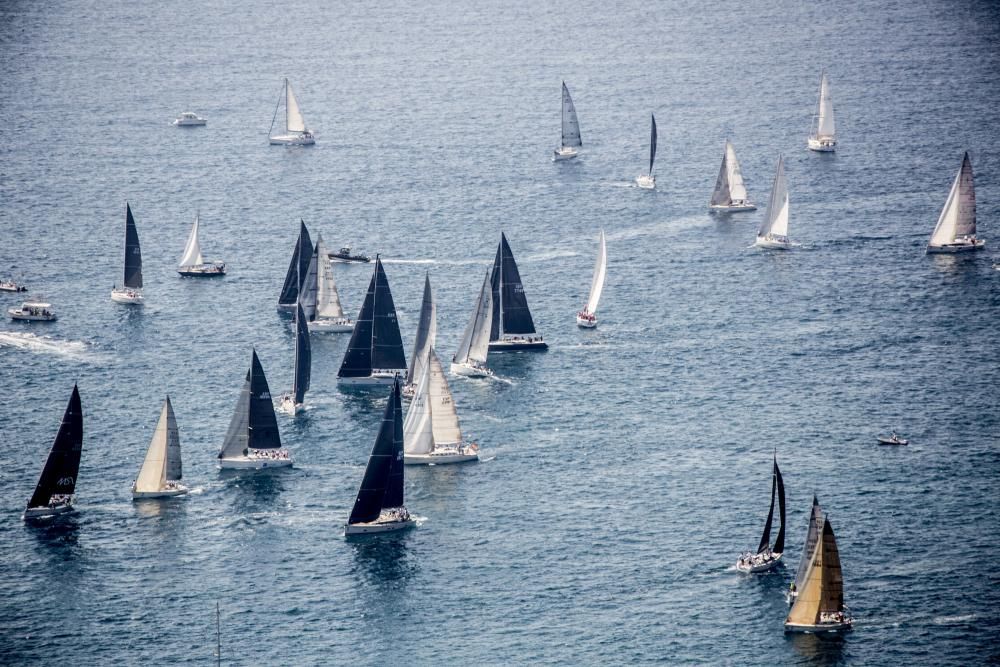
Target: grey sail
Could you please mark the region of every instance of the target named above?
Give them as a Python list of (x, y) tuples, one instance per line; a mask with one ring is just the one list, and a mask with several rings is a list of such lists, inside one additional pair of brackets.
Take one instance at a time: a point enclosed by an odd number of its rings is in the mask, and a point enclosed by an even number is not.
[(297, 307), (295, 323), (296, 331), (294, 359), (294, 374), (293, 391), (295, 404), (303, 404), (305, 393), (309, 389), (311, 377), (311, 345), (306, 316), (301, 305)]
[(476, 362), (483, 365), (487, 358), (492, 316), (492, 291), (490, 283), (490, 271), (487, 270), (477, 301), (473, 314), (464, 331), (457, 351), (452, 360), (456, 363), (462, 363)]
[(577, 115), (574, 104), (565, 82), (562, 82), (562, 109), (561, 113), (562, 133), (561, 143), (563, 147), (582, 147), (582, 142)]
[(965, 151), (960, 171), (958, 211), (956, 222), (955, 233), (956, 237), (975, 235), (977, 230), (976, 225), (976, 200), (974, 186), (973, 171), (968, 152)]
[(297, 302), (302, 282), (307, 274), (313, 250), (313, 245), (308, 230), (303, 221), (300, 221), (300, 231), (293, 254), (279, 298), (278, 306), (279, 310), (293, 311)]
[(729, 183), (729, 179), (728, 175), (729, 171), (727, 162), (728, 160), (728, 150), (724, 150), (724, 154), (715, 186), (710, 202), (710, 206), (729, 206), (732, 200)]
[(135, 222), (129, 205), (126, 201), (126, 209), (125, 254), (123, 282), (125, 287), (139, 289), (143, 287), (141, 250)]
[(252, 362), (249, 370), (221, 450), (218, 458), (229, 458), (247, 455), (248, 448), (259, 449), (276, 449), (281, 447), (280, 437), (269, 388), (261, 365), (255, 350), (252, 355)]
[(320, 262), (327, 261), (326, 257), (319, 255), (320, 249), (318, 242), (312, 251), (304, 279), (300, 281), (300, 289), (297, 307), (301, 307), (304, 312), (306, 322), (315, 321), (317, 314), (319, 289), (318, 280)]
[(165, 471), (165, 476), (167, 481), (178, 481), (182, 479), (182, 465), (179, 432), (174, 412), (168, 395), (166, 398), (166, 409), (167, 417), (166, 421), (167, 439)]
[(814, 496), (811, 509), (807, 536), (801, 557), (798, 566), (795, 578), (795, 586), (796, 590), (801, 590), (805, 582), (810, 560), (815, 549), (820, 533), (824, 518), (821, 508), (815, 495)]
[(407, 374), (408, 383), (417, 383), (427, 367), (428, 353), (430, 348), (434, 346), (436, 337), (436, 309), (429, 279), (429, 275), (425, 275), (425, 281), (419, 322), (413, 352)]

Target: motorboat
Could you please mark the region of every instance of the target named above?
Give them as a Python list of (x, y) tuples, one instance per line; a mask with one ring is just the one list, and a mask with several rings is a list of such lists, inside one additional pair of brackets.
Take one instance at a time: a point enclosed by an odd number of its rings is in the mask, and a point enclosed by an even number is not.
[(171, 123), (174, 125), (180, 127), (184, 127), (205, 126), (207, 123), (207, 119), (200, 117), (195, 112), (183, 112)]
[(329, 252), (328, 254), (329, 258), (333, 261), (344, 263), (367, 263), (371, 261), (370, 257), (362, 253), (353, 254), (351, 246), (343, 246), (336, 252)]
[(877, 436), (878, 443), (882, 445), (909, 445), (909, 440), (901, 437), (894, 432), (887, 436)]
[(23, 292), (27, 291), (27, 287), (25, 285), (21, 285), (12, 280), (0, 280), (0, 291), (11, 292)]
[(8, 314), (13, 320), (28, 321), (54, 321), (58, 318), (50, 303), (39, 301), (25, 301), (19, 307), (7, 309)]
[[(274, 145), (285, 145), (290, 146), (311, 145), (315, 144), (315, 137), (312, 131), (306, 127), (300, 108), (289, 81), (286, 77), (283, 88), (277, 103), (269, 134), (269, 144)], [(283, 99), (285, 103), (285, 133), (277, 135), (272, 134), (276, 117)]]
[(561, 138), (560, 145), (554, 151), (553, 161), (563, 161), (575, 158), (579, 155), (579, 149), (582, 145), (579, 124), (574, 104), (565, 82), (562, 82), (561, 123)]
[(124, 246), (124, 265), (122, 286), (115, 285), (111, 294), (111, 299), (116, 302), (126, 304), (139, 304), (143, 303), (142, 289), (143, 285), (142, 264), (141, 250), (135, 222), (128, 202), (126, 202), (126, 220)]

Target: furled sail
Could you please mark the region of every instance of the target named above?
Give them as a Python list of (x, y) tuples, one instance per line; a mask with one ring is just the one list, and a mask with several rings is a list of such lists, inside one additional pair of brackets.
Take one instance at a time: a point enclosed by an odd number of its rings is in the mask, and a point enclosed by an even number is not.
[(58, 431), (33, 493), (28, 503), (28, 508), (48, 506), (53, 495), (72, 495), (75, 490), (82, 450), (83, 428), (81, 403), (78, 389), (75, 385)]
[(289, 132), (304, 132), (306, 128), (300, 108), (289, 81), (286, 77), (285, 81), (286, 99), (286, 130)]
[(129, 205), (126, 201), (125, 259), (123, 283), (125, 287), (139, 289), (143, 287), (142, 264), (140, 245), (135, 222)]
[(395, 310), (387, 279), (380, 259), (376, 257), (374, 272), (339, 372), (337, 377), (366, 377), (371, 375), (373, 369), (398, 369), (402, 372), (407, 367)]
[(758, 237), (763, 237), (769, 234), (781, 237), (787, 236), (789, 217), (789, 198), (783, 164), (783, 157), (779, 157), (777, 168), (768, 203), (766, 216), (758, 232)]
[(318, 267), (318, 290), (316, 316), (322, 318), (342, 318), (344, 314), (335, 281), (332, 267), (328, 260), (329, 254), (321, 235), (318, 235), (316, 245), (316, 254), (320, 259)]
[(843, 581), (839, 554), (831, 524), (828, 519), (824, 519), (821, 536), (817, 541), (810, 559), (802, 585), (786, 620), (788, 624), (811, 626), (818, 625), (821, 620), (821, 614), (830, 614), (843, 611)]
[(581, 147), (582, 143), (577, 114), (575, 107), (565, 82), (562, 82), (562, 111), (561, 115), (562, 125), (562, 140), (561, 142), (563, 147)]
[[(382, 508), (390, 506), (385, 503), (391, 476), (397, 454), (396, 438), (397, 424), (400, 434), (400, 448), (402, 445), (401, 404), (399, 384), (397, 380), (394, 385), (385, 409), (381, 425), (368, 461), (359, 491), (349, 518), (349, 524), (372, 522), (379, 517)], [(400, 473), (398, 496), (402, 505), (402, 477)], [(402, 466), (401, 449), (398, 457)]]
[(807, 570), (819, 536), (819, 532), (822, 526), (823, 516), (818, 500), (814, 494), (806, 540), (805, 542), (802, 556), (799, 562), (795, 578), (795, 588), (799, 591), (803, 587)]
[(493, 308), (492, 289), (490, 283), (490, 271), (487, 270), (472, 317), (464, 330), (458, 349), (453, 359), (455, 363), (464, 363), (475, 362), (484, 365), (487, 359)]
[(432, 420), (433, 438), (435, 446), (460, 443), (462, 439), (461, 431), (452, 395), (440, 361), (433, 347), (429, 351), (429, 367), (428, 371), (430, 378), (428, 387)]
[(179, 263), (180, 267), (202, 265), (204, 262), (199, 243), (199, 215), (196, 214), (195, 220), (189, 235), (183, 255)]
[(930, 246), (940, 246), (953, 243), (957, 237), (976, 235), (976, 202), (972, 167), (968, 152), (965, 152), (961, 167), (955, 179), (930, 241)]
[(431, 406), (429, 393), (430, 373), (424, 372), (417, 380), (417, 388), (408, 410), (404, 424), (404, 449), (406, 454), (428, 454), (434, 449), (434, 440), (432, 426)]
[(416, 384), (426, 368), (429, 350), (436, 344), (436, 309), (429, 279), (429, 275), (425, 275), (425, 282), (420, 315), (413, 353), (411, 357), (407, 375), (407, 382)]
[(294, 376), (293, 391), (295, 404), (303, 404), (305, 393), (309, 390), (311, 375), (311, 346), (307, 321), (303, 308), (300, 304), (297, 308), (295, 325), (296, 329), (296, 334), (294, 356)]
[(825, 72), (823, 72), (821, 78), (820, 93), (818, 107), (816, 137), (835, 137), (835, 122), (829, 81)]
[[(180, 479), (179, 437), (176, 421), (168, 397), (164, 403), (142, 466), (136, 479), (134, 488), (135, 492), (150, 493), (161, 491), (166, 487), (166, 481)], [(168, 466), (172, 454), (176, 458), (175, 469), (176, 477), (168, 476)]]
[(259, 449), (276, 449), (281, 447), (280, 437), (268, 384), (255, 349), (252, 354), (252, 362), (218, 458), (228, 458), (246, 455), (248, 448)]
[(279, 307), (292, 309), (298, 300), (301, 285), (307, 275), (313, 250), (313, 245), (308, 230), (303, 221), (300, 221), (300, 231), (293, 254), (279, 298)]
[(606, 281), (607, 265), (606, 239), (603, 228), (600, 233), (599, 250), (594, 269), (586, 310), (591, 314), (595, 314)]
[(498, 340), (505, 334), (531, 335), (536, 332), (517, 266), (505, 235), (502, 233), (498, 247), (491, 277), (492, 294), (494, 304), (490, 340)]

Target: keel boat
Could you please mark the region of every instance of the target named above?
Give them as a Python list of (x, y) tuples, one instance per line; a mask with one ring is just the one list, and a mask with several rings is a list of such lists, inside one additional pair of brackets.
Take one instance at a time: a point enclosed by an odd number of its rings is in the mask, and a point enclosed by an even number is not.
[(472, 316), (463, 333), (458, 349), (453, 357), (450, 369), (452, 374), (470, 377), (487, 377), (493, 375), (493, 371), (487, 367), (493, 307), (492, 292), (490, 281), (490, 273), (487, 269)]
[(960, 170), (957, 174), (927, 248), (927, 254), (959, 253), (984, 249), (985, 240), (977, 238), (976, 213), (976, 201), (972, 167), (968, 152), (965, 152)]
[(815, 117), (813, 130), (808, 140), (808, 148), (813, 151), (824, 152), (834, 152), (836, 146), (834, 113), (828, 77), (824, 71), (821, 75), (820, 89), (817, 113)]
[(407, 366), (395, 309), (387, 278), (381, 260), (377, 254), (373, 275), (338, 374), (338, 382), (343, 385), (364, 386), (394, 384), (398, 376), (405, 380)]
[(794, 246), (787, 235), (789, 219), (789, 198), (783, 164), (783, 159), (780, 155), (769, 199), (765, 217), (758, 231), (755, 246), (770, 249), (789, 249)]
[(544, 350), (548, 347), (540, 334), (536, 333), (534, 324), (516, 263), (505, 235), (502, 232), (495, 259), (491, 276), (492, 299), (494, 304), (492, 316), (489, 351), (496, 352), (529, 350), (534, 351)]
[(179, 433), (176, 420), (169, 397), (164, 401), (159, 419), (138, 476), (132, 485), (132, 500), (172, 497), (187, 493), (188, 489), (180, 483), (182, 476), (182, 466)]
[(126, 202), (126, 218), (123, 280), (121, 286), (116, 285), (111, 292), (111, 299), (116, 302), (126, 304), (139, 304), (143, 302), (142, 290), (143, 284), (141, 251), (135, 222), (128, 202)]
[(784, 627), (786, 633), (804, 633), (829, 634), (845, 632), (852, 628), (853, 621), (844, 603), (842, 569), (835, 537), (828, 517), (824, 517), (821, 530), (810, 554), (802, 582), (785, 622)]
[(82, 449), (83, 430), (81, 402), (77, 386), (75, 384), (69, 403), (64, 413), (61, 424), (51, 448), (34, 491), (26, 506), (22, 519), (26, 521), (62, 514), (73, 510), (73, 497), (78, 474)]
[(433, 347), (428, 350), (428, 363), (423, 372), (404, 424), (404, 463), (408, 465), (421, 464), (444, 464), (465, 462), (478, 460), (478, 444), (464, 443), (453, 398), (440, 361)]
[[(283, 88), (279, 96), (271, 126), (269, 130), (269, 144), (274, 145), (315, 145), (315, 137), (312, 131), (306, 127), (305, 122), (298, 103), (288, 79), (285, 77)], [(274, 124), (283, 100), (285, 104), (285, 125), (283, 134), (273, 134)]]
[(725, 212), (735, 212), (756, 210), (756, 206), (749, 200), (739, 163), (736, 157), (734, 148), (727, 138), (722, 162), (715, 187), (710, 200), (710, 211)]
[(179, 263), (178, 272), (183, 277), (215, 277), (224, 276), (226, 272), (225, 263), (220, 261), (205, 262), (200, 249), (199, 234), (200, 217), (197, 213), (187, 241), (184, 253)]
[(602, 228), (599, 239), (599, 250), (594, 269), (588, 300), (585, 306), (576, 316), (576, 322), (579, 327), (586, 328), (594, 328), (597, 324), (596, 310), (606, 281), (607, 265), (606, 238)]
[(261, 469), (291, 466), (293, 462), (289, 452), (282, 447), (275, 413), (266, 377), (255, 350), (253, 350), (250, 369), (247, 373), (244, 385), (218, 457), (222, 469)]
[(561, 125), (561, 137), (560, 146), (554, 150), (553, 161), (562, 161), (576, 158), (579, 154), (578, 149), (582, 147), (582, 143), (577, 115), (574, 104), (565, 82), (562, 82)]
[[(747, 552), (741, 555), (736, 564), (737, 570), (747, 573), (756, 573), (768, 571), (776, 566), (780, 562), (784, 548), (785, 522), (785, 495), (782, 477), (775, 458), (773, 464), (772, 483), (770, 507), (761, 539), (756, 553)], [(778, 498), (780, 526), (777, 536), (773, 545), (769, 542), (773, 519), (776, 493)]]
[(639, 188), (652, 190), (655, 189), (655, 177), (653, 174), (653, 166), (656, 154), (657, 140), (657, 131), (655, 115), (651, 114), (651, 130), (649, 160), (649, 168), (647, 173), (641, 175), (636, 178), (636, 183)]

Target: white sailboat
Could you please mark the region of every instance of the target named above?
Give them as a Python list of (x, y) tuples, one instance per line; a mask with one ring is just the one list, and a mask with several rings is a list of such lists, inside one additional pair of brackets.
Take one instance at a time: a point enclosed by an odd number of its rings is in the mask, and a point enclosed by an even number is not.
[(453, 374), (470, 377), (487, 377), (493, 375), (493, 371), (486, 366), (487, 361), (493, 312), (492, 288), (490, 281), (491, 270), (487, 270), (472, 316), (464, 331), (457, 351), (452, 360), (450, 369)]
[(955, 253), (980, 250), (985, 246), (985, 239), (976, 238), (976, 202), (972, 167), (968, 152), (965, 152), (960, 170), (957, 174), (927, 248), (927, 254), (946, 253)]
[(415, 394), (417, 382), (427, 367), (430, 351), (436, 345), (436, 308), (429, 279), (429, 274), (425, 274), (425, 279), (419, 323), (409, 366), (406, 375), (407, 381), (402, 388), (402, 395), (406, 398), (412, 398)]
[(220, 261), (205, 262), (200, 249), (199, 238), (200, 215), (197, 213), (187, 241), (184, 253), (179, 263), (178, 272), (181, 276), (190, 277), (215, 277), (225, 275), (225, 263)]
[(404, 424), (404, 464), (446, 464), (478, 460), (478, 446), (473, 443), (464, 443), (453, 399), (439, 359), (433, 347), (428, 350), (428, 365), (423, 372)]
[(607, 258), (605, 234), (602, 228), (600, 233), (599, 250), (594, 268), (591, 286), (587, 303), (583, 309), (576, 316), (577, 325), (583, 328), (593, 328), (597, 326), (596, 310), (606, 281), (607, 267)]
[(354, 330), (354, 321), (345, 314), (341, 304), (338, 291), (328, 253), (321, 235), (317, 237), (316, 249), (312, 261), (317, 261), (317, 300), (314, 318), (308, 322), (309, 331), (319, 333), (348, 333)]
[(821, 76), (820, 91), (815, 125), (812, 133), (808, 140), (808, 148), (814, 151), (823, 152), (833, 152), (836, 146), (834, 113), (828, 78), (824, 70)]
[[(315, 138), (313, 132), (307, 128), (298, 103), (288, 79), (285, 77), (283, 91), (279, 96), (271, 126), (269, 130), (269, 142), (273, 145), (311, 145), (315, 143)], [(285, 99), (285, 133), (276, 135), (272, 133), (282, 99)]]
[(710, 210), (728, 212), (749, 211), (756, 210), (756, 206), (749, 200), (739, 163), (736, 157), (734, 147), (727, 138), (720, 169), (710, 202)]
[(642, 174), (635, 179), (638, 187), (644, 189), (655, 189), (655, 177), (653, 174), (653, 166), (655, 158), (657, 145), (657, 128), (655, 119), (655, 115), (651, 114), (651, 131), (649, 161), (649, 169), (647, 174)]
[(168, 396), (163, 405), (159, 419), (138, 476), (132, 485), (132, 499), (141, 499), (171, 497), (187, 493), (188, 489), (180, 483), (182, 476), (182, 467), (179, 434), (175, 416)]
[(135, 222), (128, 202), (126, 202), (126, 218), (123, 281), (121, 286), (115, 285), (111, 293), (111, 299), (116, 302), (126, 304), (141, 304), (143, 300), (142, 290), (143, 284), (141, 251)]
[(562, 82), (561, 125), (561, 139), (560, 146), (554, 150), (554, 161), (568, 160), (577, 157), (579, 153), (578, 148), (582, 147), (582, 143), (577, 115), (575, 107), (565, 82)]
[(758, 231), (755, 246), (764, 248), (781, 249), (790, 249), (793, 245), (787, 236), (789, 217), (789, 199), (786, 180), (783, 165), (783, 158), (780, 155), (769, 199), (765, 218)]

